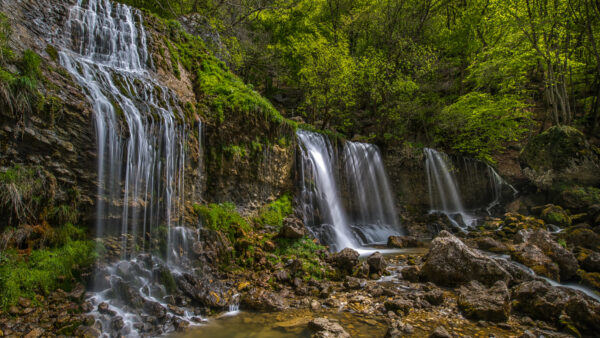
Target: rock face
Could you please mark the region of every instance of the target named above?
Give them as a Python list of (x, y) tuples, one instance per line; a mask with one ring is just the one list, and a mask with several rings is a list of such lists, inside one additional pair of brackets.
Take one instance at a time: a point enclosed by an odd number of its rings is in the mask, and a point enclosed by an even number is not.
[(581, 334), (595, 336), (600, 330), (600, 304), (586, 297), (580, 293), (566, 288), (551, 287), (548, 283), (541, 281), (530, 281), (521, 284), (515, 287), (512, 292), (512, 298), (514, 302), (516, 310), (533, 318), (558, 323), (561, 319), (561, 315), (563, 312), (570, 317), (573, 325), (579, 330)]
[(572, 127), (564, 126), (555, 126), (532, 138), (521, 152), (519, 159), (524, 173), (536, 186), (546, 189), (559, 182), (570, 182), (583, 185), (597, 185), (600, 181), (600, 161), (597, 155), (587, 141), (583, 133)]
[(445, 231), (442, 231), (439, 236), (432, 241), (432, 245), (421, 271), (421, 277), (427, 280), (443, 286), (455, 286), (465, 284), (473, 280), (479, 281), (485, 285), (491, 286), (497, 281), (503, 281), (507, 284), (512, 278), (509, 272), (495, 260), (467, 247), (465, 244), (456, 237)]
[(459, 309), (463, 312), (466, 317), (476, 320), (483, 320), (495, 322), (503, 322), (509, 319), (510, 311), (510, 294), (506, 284), (501, 280), (488, 289), (476, 281), (472, 281), (465, 286), (461, 287), (459, 291), (458, 304)]
[(312, 337), (319, 338), (331, 337), (332, 338), (350, 338), (350, 336), (343, 328), (340, 324), (330, 320), (326, 318), (318, 318), (311, 320), (308, 324), (309, 329), (312, 333)]

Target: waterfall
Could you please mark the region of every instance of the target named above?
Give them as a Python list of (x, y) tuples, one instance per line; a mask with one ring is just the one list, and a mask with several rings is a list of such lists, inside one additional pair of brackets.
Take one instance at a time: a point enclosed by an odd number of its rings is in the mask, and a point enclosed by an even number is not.
[(398, 223), (394, 201), (387, 176), (380, 153), (377, 147), (371, 144), (354, 142), (345, 142), (343, 156), (345, 164), (344, 169), (345, 178), (349, 187), (348, 191), (352, 210), (356, 210), (352, 213), (353, 224), (352, 229), (356, 235), (360, 237), (363, 243), (386, 243), (389, 236), (399, 234), (401, 230)]
[[(147, 65), (151, 62), (147, 50), (147, 38), (140, 12), (125, 5), (105, 0), (78, 0), (77, 4), (70, 8), (66, 25), (66, 35), (61, 45), (60, 62), (82, 88), (92, 106), (97, 142), (98, 190), (96, 224), (97, 236), (121, 257), (121, 261), (106, 264), (100, 263), (95, 276), (94, 295), (90, 300), (96, 309), (93, 313), (102, 325), (102, 329), (112, 335), (162, 334), (145, 327), (143, 314), (146, 308), (167, 308), (166, 298), (168, 291), (163, 283), (166, 277), (189, 266), (187, 256), (195, 230), (183, 226), (184, 183), (185, 143), (187, 134), (184, 116), (175, 93), (152, 78)], [(169, 317), (189, 321), (191, 311)], [(202, 123), (199, 127), (198, 143), (201, 148)], [(164, 260), (143, 252), (160, 253)], [(114, 323), (118, 318), (123, 325)]]
[(303, 204), (304, 221), (318, 238), (323, 242), (329, 244), (332, 250), (338, 251), (346, 247), (354, 248), (358, 245), (351, 236), (346, 216), (334, 174), (336, 156), (330, 141), (323, 135), (317, 133), (299, 130), (296, 135), (301, 143), (302, 168), (302, 186), (301, 197)]
[[(465, 158), (455, 164), (448, 155), (426, 147), (424, 151), (426, 159), (425, 164), (425, 170), (427, 178), (431, 212), (440, 212), (446, 214), (453, 223), (463, 229), (474, 226), (478, 218), (473, 210), (483, 209), (490, 215), (492, 207), (499, 206), (506, 186), (512, 191), (513, 195), (517, 193), (516, 189), (502, 179), (498, 173), (489, 165), (475, 159)], [(465, 195), (460, 188), (469, 189), (470, 196), (469, 207), (465, 207)]]
[[(345, 142), (340, 162), (335, 148), (327, 137), (317, 133), (299, 130), (297, 135), (300, 142), (301, 158), (300, 174), (301, 180), (301, 203), (305, 223), (312, 233), (323, 243), (329, 245), (331, 250), (338, 251), (346, 247), (357, 248), (364, 245), (385, 243), (389, 236), (402, 234), (403, 232), (398, 223), (391, 190), (379, 151), (376, 146), (363, 143)], [(336, 179), (338, 171), (344, 179)]]
[(98, 237), (110, 235), (123, 235), (121, 249), (123, 258), (128, 257), (132, 248), (147, 248), (146, 234), (154, 234), (162, 223), (166, 226), (167, 243), (171, 240), (171, 227), (173, 222), (178, 222), (182, 216), (180, 212), (184, 196), (184, 142), (186, 134), (183, 116), (174, 93), (151, 78), (146, 68), (148, 58), (146, 38), (141, 15), (127, 6), (104, 0), (88, 0), (85, 7), (80, 0), (78, 4), (70, 8), (67, 26), (68, 43), (60, 50), (60, 62), (83, 88), (93, 108), (97, 143), (98, 191), (96, 228)]

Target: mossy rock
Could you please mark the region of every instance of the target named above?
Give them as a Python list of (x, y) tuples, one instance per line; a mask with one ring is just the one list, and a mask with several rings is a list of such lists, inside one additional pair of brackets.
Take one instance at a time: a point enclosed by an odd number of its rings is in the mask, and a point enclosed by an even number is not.
[(541, 219), (547, 224), (553, 224), (562, 227), (567, 227), (571, 225), (572, 221), (570, 217), (567, 213), (562, 207), (555, 205), (547, 205), (541, 213)]
[(597, 291), (600, 291), (600, 273), (596, 272), (587, 272), (581, 269), (577, 271), (577, 275), (581, 278), (581, 283), (587, 286), (592, 288)]
[(591, 186), (585, 187), (574, 185), (558, 187), (556, 194), (558, 195), (556, 199), (560, 204), (569, 209), (576, 210), (586, 211), (586, 209), (595, 204), (600, 204), (600, 189)]
[(577, 246), (591, 250), (598, 251), (600, 244), (600, 236), (592, 230), (586, 226), (581, 226), (577, 225), (579, 226), (574, 226), (568, 229), (565, 234), (561, 236), (566, 240), (566, 242), (573, 246)]
[(567, 126), (555, 126), (532, 138), (520, 153), (519, 159), (524, 170), (524, 174), (537, 186), (543, 188), (549, 188), (558, 182), (574, 182), (579, 184), (594, 185), (600, 182), (600, 160), (598, 154), (598, 150), (588, 143), (584, 134), (575, 128)]

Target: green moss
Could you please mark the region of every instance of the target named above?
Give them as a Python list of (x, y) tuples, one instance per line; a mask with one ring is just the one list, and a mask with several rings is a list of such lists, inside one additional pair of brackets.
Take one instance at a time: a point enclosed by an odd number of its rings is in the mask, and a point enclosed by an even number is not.
[(327, 250), (324, 246), (317, 244), (308, 237), (306, 237), (299, 239), (293, 239), (279, 238), (275, 239), (276, 243), (276, 247), (274, 255), (269, 258), (274, 264), (291, 259), (297, 259), (302, 262), (301, 277), (305, 279), (309, 279), (313, 278), (317, 279), (330, 278), (333, 273), (326, 265), (322, 264), (323, 254)]
[(571, 163), (573, 158), (577, 158), (584, 154), (580, 153), (587, 148), (586, 144), (585, 137), (580, 131), (572, 127), (566, 126), (555, 126), (532, 138), (521, 153), (520, 158), (526, 165), (539, 172), (549, 170), (561, 170), (568, 167)]
[(33, 250), (29, 256), (22, 256), (13, 251), (0, 252), (0, 307), (5, 308), (15, 304), (20, 297), (32, 299), (37, 294), (45, 295), (59, 288), (68, 290), (73, 286), (72, 282), (79, 277), (78, 273), (85, 267), (91, 265), (95, 258), (93, 241), (69, 241), (64, 245), (56, 248)]
[(554, 205), (550, 205), (543, 209), (541, 214), (541, 218), (548, 224), (552, 224), (563, 227), (567, 227), (571, 225), (572, 221), (570, 217), (562, 207)]
[(225, 202), (227, 203), (203, 205), (196, 205), (195, 210), (199, 215), (202, 221), (203, 226), (216, 231), (219, 231), (227, 235), (227, 236), (232, 243), (238, 238), (242, 237), (251, 230), (250, 226), (244, 218), (237, 212), (234, 204), (229, 202)]
[(29, 220), (33, 221), (40, 217), (46, 206), (52, 205), (55, 192), (54, 178), (40, 167), (15, 165), (0, 173), (0, 215), (5, 214), (4, 220), (7, 224), (18, 225)]
[(261, 208), (259, 211), (257, 216), (253, 219), (254, 223), (262, 227), (269, 225), (274, 227), (278, 229), (283, 225), (283, 221), (286, 216), (293, 213), (292, 202), (290, 196), (286, 194), (282, 196), (278, 199)]
[(58, 52), (55, 47), (49, 44), (48, 44), (45, 49), (46, 52), (50, 57), (53, 61), (58, 61), (58, 56), (59, 58)]
[(165, 286), (167, 293), (172, 294), (177, 291), (177, 286), (174, 278), (169, 269), (165, 268), (164, 268), (160, 270), (159, 277), (159, 281), (161, 284)]

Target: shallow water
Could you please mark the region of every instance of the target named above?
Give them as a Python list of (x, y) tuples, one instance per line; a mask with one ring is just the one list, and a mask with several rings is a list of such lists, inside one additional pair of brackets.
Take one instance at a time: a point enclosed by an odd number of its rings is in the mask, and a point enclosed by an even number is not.
[(191, 329), (184, 333), (171, 335), (174, 337), (206, 337), (217, 338), (221, 337), (234, 338), (273, 338), (310, 337), (307, 323), (313, 318), (324, 317), (337, 320), (352, 337), (383, 337), (388, 328), (382, 318), (372, 318), (368, 316), (349, 312), (316, 313), (306, 310), (292, 310), (276, 313), (265, 313), (241, 312), (235, 316), (223, 316), (219, 318), (210, 320), (206, 325)]

